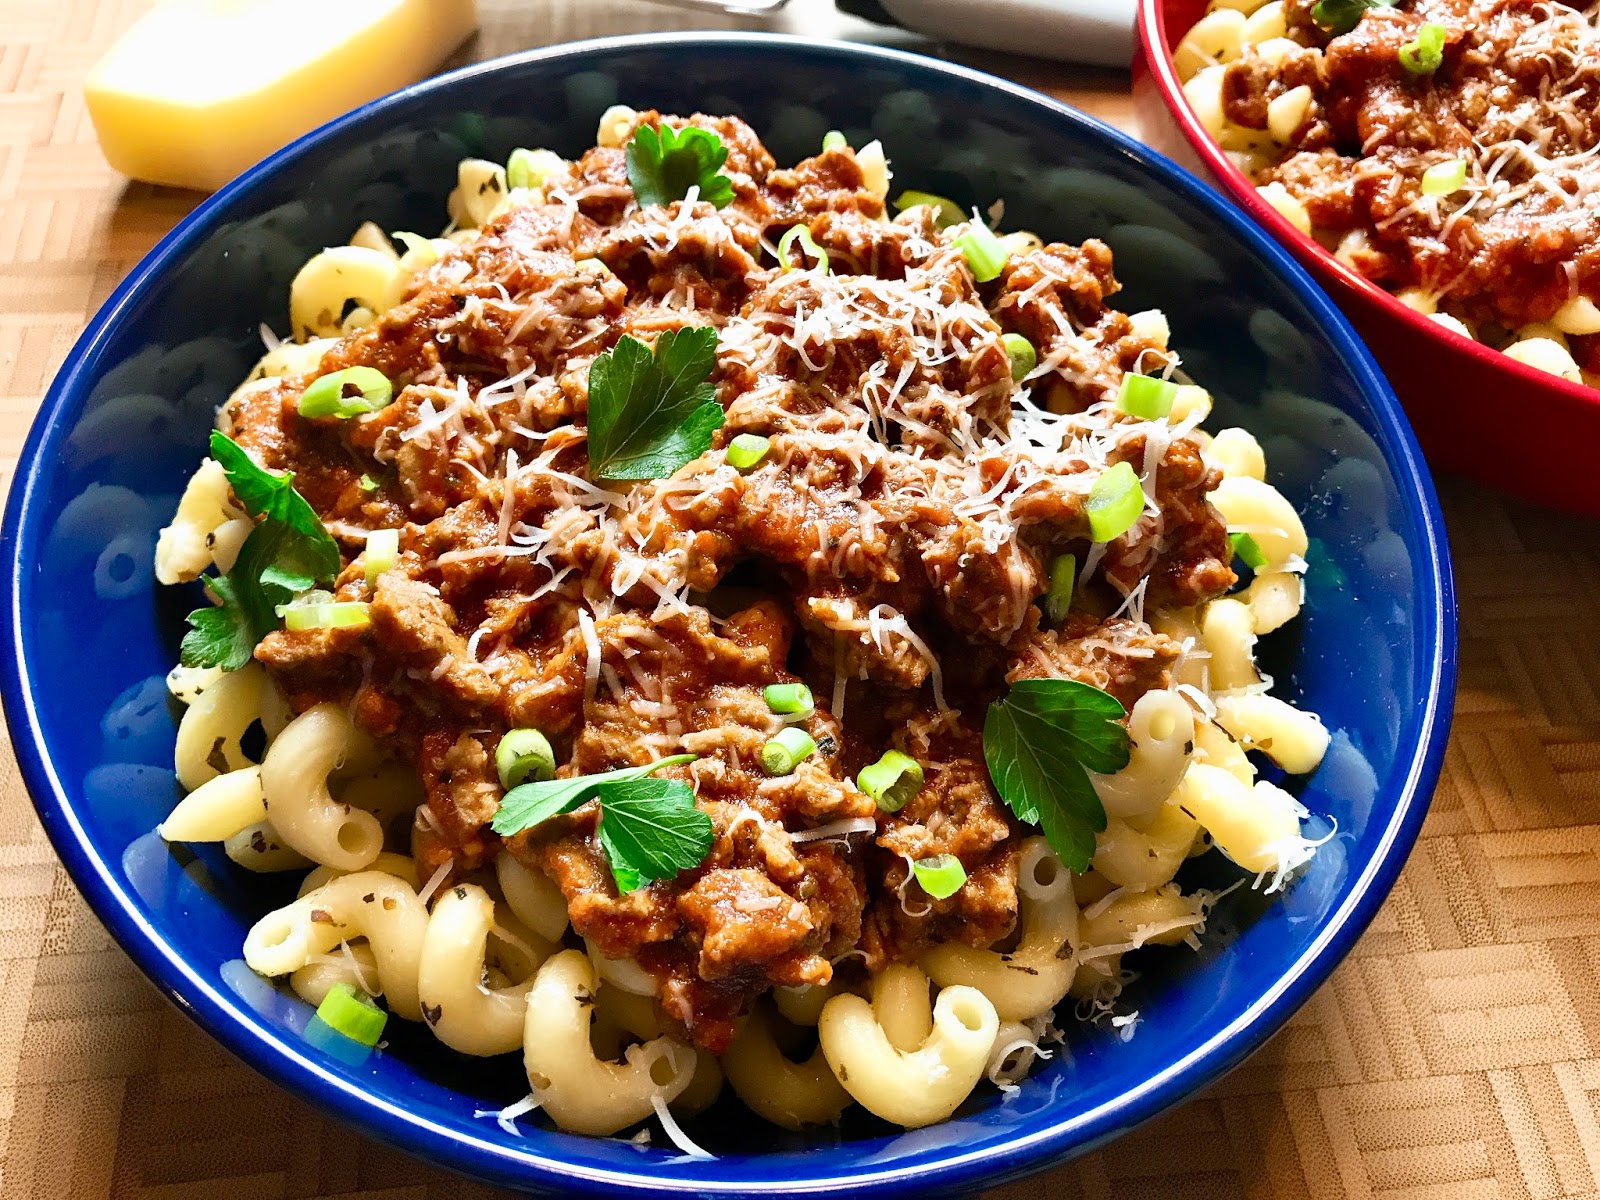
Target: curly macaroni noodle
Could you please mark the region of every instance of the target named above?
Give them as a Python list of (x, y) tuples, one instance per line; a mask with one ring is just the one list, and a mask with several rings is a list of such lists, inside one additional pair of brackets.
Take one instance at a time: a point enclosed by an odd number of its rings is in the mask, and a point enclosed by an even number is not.
[(408, 274), (396, 259), (376, 251), (358, 246), (344, 246), (326, 249), (308, 261), (295, 276), (290, 288), (290, 318), (297, 336), (334, 337), (345, 331), (345, 309), (352, 303), (372, 313), (385, 311), (399, 302)]
[(1212, 502), (1227, 521), (1230, 533), (1245, 533), (1252, 537), (1266, 561), (1265, 570), (1280, 571), (1302, 562), (1308, 547), (1308, 539), (1300, 518), (1286, 498), (1273, 486), (1248, 475), (1228, 474), (1212, 495)]
[(927, 1040), (933, 1029), (932, 1012), (928, 1002), (929, 978), (919, 967), (892, 963), (876, 974), (872, 980), (871, 998), (875, 1017), (890, 1045), (902, 1052), (914, 1051)]
[(330, 991), (338, 984), (346, 984), (354, 990), (376, 997), (382, 995), (375, 956), (370, 946), (363, 942), (354, 944), (342, 943), (335, 951), (315, 959), (290, 974), (290, 985), (294, 992), (309, 1004), (320, 1005)]
[(1108, 819), (1107, 829), (1097, 836), (1092, 866), (1097, 873), (1117, 886), (1144, 890), (1156, 888), (1170, 881), (1186, 859), (1200, 831), (1197, 821), (1175, 804), (1165, 801), (1155, 817), (1141, 829), (1116, 819)]
[[(835, 1122), (853, 1099), (839, 1082), (819, 1041), (805, 1061), (794, 1061), (779, 1045), (774, 1034), (774, 1019), (765, 1005), (757, 1005), (721, 1061), (729, 1083), (744, 1104), (768, 1122), (793, 1130)], [(819, 1022), (823, 1009), (819, 1007), (816, 1016)]]
[[(532, 985), (532, 971), (523, 979), (498, 988), (481, 986), (490, 934), (495, 923), (495, 902), (478, 886), (458, 885), (445, 889), (433, 906), (422, 947), (418, 982), (419, 1000), (424, 1018), (439, 1040), (462, 1053), (485, 1056), (511, 1052), (521, 1046), (526, 1017), (526, 992)], [(541, 961), (551, 949), (545, 945)]]
[(795, 988), (779, 986), (773, 989), (772, 996), (773, 1002), (783, 1019), (797, 1026), (815, 1027), (820, 1019), (820, 1014), (828, 999), (838, 991), (837, 981), (824, 985), (813, 985)]
[(1049, 1012), (1067, 993), (1073, 980), (1079, 911), (1074, 895), (1071, 877), (1042, 838), (1029, 838), (1023, 845), (1018, 874), (1020, 939), (1015, 949), (1005, 952), (953, 943), (937, 945), (925, 953), (920, 964), (941, 987), (963, 985), (979, 990), (1002, 1020), (1021, 1021)]
[(565, 897), (548, 877), (521, 864), (511, 854), (502, 852), (495, 860), (496, 877), (507, 904), (520, 920), (541, 937), (551, 941), (559, 940), (568, 927), (568, 915)]
[(1233, 599), (1219, 599), (1208, 604), (1203, 611), (1200, 625), (1203, 643), (1208, 656), (1209, 684), (1211, 691), (1222, 693), (1259, 687), (1263, 681), (1255, 666), (1255, 648), (1257, 637), (1251, 610), (1244, 602)]
[[(591, 1043), (599, 1057), (614, 1061), (622, 1058), (631, 1040), (647, 1041), (666, 1036), (667, 1025), (654, 998), (622, 991), (601, 981), (595, 996), (595, 1020), (591, 1030)], [(719, 1060), (710, 1054), (696, 1052), (694, 1070), (688, 1085), (669, 1104), (672, 1111), (687, 1116), (702, 1112), (712, 1104), (720, 1093), (724, 1077)]]
[(1169, 884), (1155, 890), (1121, 894), (1103, 904), (1092, 906), (1086, 910), (1080, 928), (1083, 945), (1080, 955), (1087, 961), (1111, 951), (1120, 954), (1147, 944), (1175, 944), (1184, 940), (1205, 918), (1198, 897), (1183, 895), (1175, 885)]
[(654, 1100), (672, 1101), (687, 1088), (694, 1074), (695, 1050), (664, 1036), (628, 1047), (623, 1063), (597, 1060), (589, 1038), (597, 981), (588, 957), (569, 949), (553, 956), (540, 968), (527, 995), (523, 1060), (534, 1097), (563, 1130), (605, 1136), (642, 1120), (655, 1111)]
[(1265, 457), (1259, 442), (1247, 431), (1237, 428), (1227, 428), (1216, 432), (1206, 449), (1206, 457), (1223, 471), (1225, 476), (1249, 478), (1262, 482), (1265, 478)]
[(1329, 741), (1329, 734), (1316, 716), (1299, 710), (1277, 698), (1261, 694), (1219, 697), (1216, 701), (1218, 723), (1233, 737), (1248, 748), (1260, 750), (1290, 774), (1304, 774), (1315, 770), (1325, 754)]
[[(362, 869), (380, 871), (400, 879), (415, 890), (421, 890), (414, 861), (408, 856), (388, 851), (384, 851)], [(320, 865), (307, 872), (298, 889), (297, 896), (303, 897), (336, 878), (354, 872), (326, 865)]]
[(1252, 786), (1222, 768), (1198, 762), (1192, 764), (1180, 785), (1174, 802), (1202, 825), (1225, 854), (1247, 871), (1262, 872), (1277, 869), (1285, 843), (1299, 839), (1300, 827), (1296, 802), (1284, 791), (1262, 780)]
[(198, 693), (180, 720), (175, 747), (175, 767), (181, 786), (191, 791), (219, 775), (254, 765), (244, 753), (242, 741), (254, 723), (261, 722), (269, 739), (277, 735), (287, 723), (287, 709), (276, 686), (261, 667), (253, 663), (219, 678)]
[(1129, 713), (1128, 725), (1130, 761), (1126, 767), (1111, 776), (1091, 775), (1091, 780), (1109, 818), (1118, 818), (1139, 826), (1154, 818), (1181, 778), (1193, 749), (1194, 719), (1188, 703), (1175, 691), (1156, 689), (1139, 698)]
[(186, 795), (157, 830), (166, 841), (202, 842), (223, 841), (265, 820), (267, 811), (259, 766), (249, 766), (213, 777)]
[(1204, 909), (1200, 897), (1183, 895), (1174, 884), (1149, 892), (1129, 892), (1122, 888), (1085, 909), (1080, 931), (1079, 972), (1074, 981), (1073, 995), (1084, 1000), (1103, 1002), (1108, 992), (1113, 996), (1120, 983), (1122, 956), (1144, 946), (1189, 941), (1204, 924)]
[(1253, 784), (1256, 773), (1254, 765), (1249, 759), (1242, 745), (1219, 724), (1213, 720), (1200, 723), (1196, 728), (1196, 748), (1195, 761), (1227, 771), (1247, 787)]
[(265, 916), (251, 928), (244, 945), (245, 962), (260, 975), (281, 976), (299, 970), (344, 943), (364, 937), (372, 951), (383, 994), (391, 1011), (408, 1020), (422, 1020), (419, 998), (419, 970), (429, 914), (414, 890), (398, 877), (379, 871), (360, 871), (332, 879), (322, 887)]
[(339, 802), (372, 814), (386, 830), (402, 816), (409, 819), (427, 797), (414, 770), (398, 762), (383, 762), (370, 771), (353, 775), (341, 781), (335, 797)]
[(273, 873), (294, 870), (306, 870), (316, 864), (285, 844), (270, 821), (261, 821), (248, 826), (224, 840), (223, 845), (227, 857), (240, 867), (258, 873)]
[(1256, 575), (1244, 593), (1244, 602), (1249, 609), (1254, 632), (1259, 635), (1272, 632), (1297, 617), (1304, 602), (1304, 581), (1298, 574), (1288, 571), (1265, 571)]
[(214, 564), (215, 535), (221, 527), (244, 516), (243, 510), (235, 504), (223, 467), (207, 458), (188, 481), (172, 523), (160, 531), (156, 547), (155, 571), (158, 581), (167, 584), (192, 581)]
[(352, 872), (373, 863), (383, 847), (383, 830), (374, 814), (334, 801), (329, 789), (328, 776), (356, 754), (371, 755), (365, 736), (358, 732), (341, 706), (324, 702), (296, 717), (270, 747), (261, 768), (261, 780), (271, 821), (286, 845), (318, 863)]
[[(855, 1100), (875, 1115), (911, 1129), (948, 1118), (982, 1077), (1000, 1025), (992, 1002), (977, 988), (960, 985), (942, 987), (930, 1013), (925, 976), (914, 968), (890, 967), (875, 978), (872, 1002), (849, 993), (833, 997), (823, 1008), (818, 1027), (820, 1046), (839, 1083)], [(902, 1048), (891, 1040), (889, 1029), (903, 1030), (925, 1026), (930, 1030), (918, 1043)], [(922, 981), (921, 995), (895, 980), (907, 971)]]
[(638, 996), (655, 996), (657, 989), (654, 978), (632, 958), (615, 959), (606, 956), (590, 941), (585, 939), (585, 947), (598, 978), (618, 991)]

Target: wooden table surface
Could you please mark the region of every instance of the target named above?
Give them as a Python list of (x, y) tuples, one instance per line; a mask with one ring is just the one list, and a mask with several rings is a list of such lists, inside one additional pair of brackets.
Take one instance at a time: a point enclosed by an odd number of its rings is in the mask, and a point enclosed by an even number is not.
[[(1600, 530), (1449, 479), (1440, 479), (1461, 596), (1460, 696), (1444, 776), (1416, 851), (1377, 921), (1333, 979), (1263, 1051), (1207, 1093), (1100, 1152), (989, 1197), (1173, 1200), (1381, 1197), (1391, 1200), (1600, 1197), (1600, 823), (1600, 651), (1593, 620), (1600, 603)], [(451, 1200), (495, 1196), (373, 1144), (321, 1118), (229, 1057), (156, 993), (91, 917), (38, 828), (8, 749), (0, 742), (0, 1193), (3, 1197), (258, 1200), (334, 1196), (356, 1200)], [(0, 0), (0, 492), (8, 484), (39, 397), (88, 316), (148, 247), (196, 203), (195, 195), (123, 182), (102, 161), (82, 106), (79, 81), (103, 48), (144, 9), (146, 0)], [(461, 54), (472, 59), (579, 36), (742, 23), (622, 0), (483, 0), (484, 30)], [(1125, 127), (1132, 117), (1124, 73), (964, 55)], [(796, 0), (782, 27), (852, 36), (882, 36)]]

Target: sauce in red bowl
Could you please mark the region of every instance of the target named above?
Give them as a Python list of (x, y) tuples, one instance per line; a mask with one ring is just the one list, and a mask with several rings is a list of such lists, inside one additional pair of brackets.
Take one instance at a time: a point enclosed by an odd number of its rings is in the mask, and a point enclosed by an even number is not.
[(1495, 487), (1539, 502), (1600, 516), (1600, 488), (1590, 481), (1591, 446), (1600, 440), (1600, 391), (1536, 370), (1434, 322), (1368, 280), (1296, 228), (1258, 195), (1254, 185), (1214, 142), (1188, 102), (1172, 60), (1171, 49), (1205, 12), (1206, 0), (1139, 0), (1133, 70), (1135, 106), (1142, 140), (1200, 174), (1231, 197), (1305, 265), (1353, 323), (1381, 365), (1404, 406), (1430, 463), (1437, 469), (1461, 472)]

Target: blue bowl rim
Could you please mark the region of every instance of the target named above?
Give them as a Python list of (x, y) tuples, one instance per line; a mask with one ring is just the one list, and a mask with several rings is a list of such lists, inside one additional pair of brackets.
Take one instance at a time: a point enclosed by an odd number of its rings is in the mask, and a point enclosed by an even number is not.
[[(692, 31), (597, 38), (540, 48), (459, 68), (376, 99), (300, 137), (230, 182), (166, 234), (111, 293), (72, 347), (43, 399), (21, 453), (0, 531), (0, 608), (8, 617), (9, 653), (0, 676), (0, 697), (25, 784), (51, 842), (93, 911), (151, 981), (222, 1045), (280, 1086), (379, 1140), (456, 1171), (514, 1188), (540, 1187), (589, 1196), (885, 1194), (987, 1187), (1104, 1143), (1172, 1106), (1234, 1067), (1289, 1019), (1349, 952), (1393, 886), (1421, 826), (1442, 766), (1456, 685), (1456, 610), (1442, 511), (1417, 443), (1392, 391), (1348, 321), (1300, 266), (1244, 213), (1177, 164), (1105, 123), (1040, 92), (961, 65), (884, 47), (762, 33)], [(840, 1153), (841, 1169), (796, 1177), (812, 1163), (788, 1152), (754, 1158), (788, 1169), (781, 1178), (708, 1180), (574, 1165), (555, 1155), (524, 1151), (450, 1131), (324, 1069), (292, 1042), (259, 1022), (236, 997), (194, 970), (139, 912), (138, 903), (86, 835), (44, 742), (26, 671), (22, 602), (31, 587), (19, 547), (44, 517), (34, 498), (42, 449), (66, 436), (62, 401), (91, 384), (108, 336), (144, 284), (161, 275), (215, 227), (231, 201), (341, 132), (413, 99), (515, 66), (631, 50), (689, 48), (709, 44), (776, 54), (795, 53), (865, 65), (883, 62), (1002, 92), (1070, 124), (1192, 199), (1270, 265), (1308, 307), (1375, 411), (1378, 441), (1392, 465), (1407, 524), (1418, 531), (1425, 560), (1412, 566), (1420, 641), (1431, 652), (1418, 746), (1377, 853), (1362, 866), (1322, 933), (1266, 992), (1195, 1050), (1136, 1088), (1086, 1112), (979, 1150), (950, 1155), (934, 1166), (915, 1164), (853, 1172), (848, 1152)]]

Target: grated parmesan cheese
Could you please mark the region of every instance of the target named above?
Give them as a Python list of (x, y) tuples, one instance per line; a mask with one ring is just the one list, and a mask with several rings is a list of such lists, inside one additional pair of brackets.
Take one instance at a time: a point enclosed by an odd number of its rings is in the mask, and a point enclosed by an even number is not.
[(531, 1093), (522, 1099), (497, 1110), (474, 1109), (474, 1118), (479, 1119), (490, 1117), (494, 1118), (499, 1127), (510, 1136), (520, 1138), (521, 1132), (515, 1124), (515, 1119), (536, 1110), (542, 1103), (536, 1093)]
[[(435, 894), (449, 876), (454, 865), (454, 858), (447, 858), (435, 871), (418, 894), (418, 898), (424, 906), (428, 905)], [(433, 815), (425, 804), (418, 809), (419, 814), (426, 812), (429, 818), (433, 820)]]
[(657, 1088), (651, 1095), (651, 1104), (666, 1135), (681, 1152), (690, 1159), (712, 1161), (717, 1157), (709, 1153), (688, 1137), (672, 1114), (661, 1089)]

